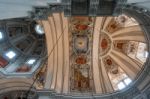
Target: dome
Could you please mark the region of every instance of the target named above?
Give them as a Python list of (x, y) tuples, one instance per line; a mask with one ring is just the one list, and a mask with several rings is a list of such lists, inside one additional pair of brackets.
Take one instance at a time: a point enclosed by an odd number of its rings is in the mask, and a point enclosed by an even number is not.
[(42, 62), (45, 58), (46, 54), (45, 35), (39, 35), (34, 28), (36, 27), (37, 22), (30, 20), (26, 18), (19, 18), (17, 19), (12, 19), (1, 21), (0, 26), (0, 48), (0, 70), (2, 73), (3, 74), (9, 76), (31, 76), (42, 64)]

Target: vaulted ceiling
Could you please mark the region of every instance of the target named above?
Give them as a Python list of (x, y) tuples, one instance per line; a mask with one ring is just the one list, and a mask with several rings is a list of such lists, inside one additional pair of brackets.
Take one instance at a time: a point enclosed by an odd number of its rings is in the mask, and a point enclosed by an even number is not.
[(129, 16), (123, 15), (116, 17), (80, 17), (82, 16), (74, 17), (64, 17), (64, 13), (54, 13), (48, 17), (48, 20), (41, 20), (37, 22), (43, 26), (45, 32), (48, 55), (48, 62), (46, 75), (45, 79), (45, 83), (43, 87), (47, 89), (53, 89), (60, 93), (87, 93), (91, 92), (98, 93), (108, 93), (116, 91), (123, 89), (136, 79), (138, 74), (140, 73), (142, 69), (148, 55), (147, 48), (146, 39), (143, 32), (138, 23), (135, 19)]
[(90, 93), (88, 92), (97, 93), (108, 93), (118, 91), (123, 89), (136, 80), (142, 69), (144, 64), (146, 61), (148, 54), (147, 42), (144, 33), (138, 23), (133, 17), (127, 16), (123, 14), (117, 17), (86, 17), (82, 16), (70, 17), (64, 17), (64, 13), (54, 13), (49, 16), (47, 20), (41, 20), (33, 21), (25, 19), (17, 19), (2, 21), (1, 24), (0, 41), (1, 45), (0, 54), (0, 64), (1, 68), (0, 69), (1, 73), (7, 76), (30, 76), (34, 74), (45, 61), (46, 57), (48, 57), (48, 61), (46, 63), (40, 71), (35, 77), (37, 77), (37, 82), (36, 84), (37, 88), (53, 89), (59, 93)]

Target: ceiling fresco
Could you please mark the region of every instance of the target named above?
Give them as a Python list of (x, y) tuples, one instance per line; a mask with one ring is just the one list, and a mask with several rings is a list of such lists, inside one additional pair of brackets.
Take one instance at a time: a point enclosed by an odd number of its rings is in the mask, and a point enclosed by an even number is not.
[(92, 53), (92, 36), (93, 20), (94, 22), (93, 18), (87, 17), (72, 17), (70, 20), (70, 28), (71, 26), (70, 33), (70, 45), (73, 45), (71, 46), (70, 47), (70, 55), (72, 56), (70, 65), (71, 67), (71, 92), (82, 92), (80, 91), (86, 92), (84, 91), (88, 92), (91, 91), (93, 86), (92, 79), (91, 63)]

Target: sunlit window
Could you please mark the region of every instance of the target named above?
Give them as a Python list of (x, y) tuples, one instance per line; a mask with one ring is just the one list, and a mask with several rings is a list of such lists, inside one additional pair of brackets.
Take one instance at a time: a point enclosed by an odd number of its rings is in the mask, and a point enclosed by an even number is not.
[(0, 32), (0, 39), (4, 38), (3, 37), (2, 32)]
[(119, 82), (121, 83), (118, 83), (118, 89), (121, 90), (125, 88), (125, 84), (123, 82)]
[(125, 77), (125, 79), (120, 81), (117, 85), (118, 89), (121, 90), (128, 86), (132, 81), (128, 76), (126, 79)]
[(40, 35), (44, 34), (44, 30), (42, 26), (38, 24), (35, 26), (35, 29), (36, 33)]
[(14, 58), (16, 55), (17, 54), (13, 51), (10, 51), (6, 53), (6, 56), (10, 59)]
[(31, 59), (27, 61), (27, 64), (31, 65), (35, 63), (36, 60), (35, 59)]
[(129, 78), (126, 78), (124, 81), (126, 85), (128, 85), (133, 81)]

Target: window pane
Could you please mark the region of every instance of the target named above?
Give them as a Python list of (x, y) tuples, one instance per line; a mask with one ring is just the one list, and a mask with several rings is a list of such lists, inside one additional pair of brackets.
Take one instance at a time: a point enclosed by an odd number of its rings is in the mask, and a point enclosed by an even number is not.
[(124, 80), (125, 84), (128, 85), (133, 81), (129, 78), (128, 78)]
[(120, 82), (118, 85), (118, 89), (120, 89), (121, 90), (125, 88), (125, 86), (123, 82)]
[(27, 64), (31, 65), (35, 63), (36, 60), (35, 59), (31, 59), (27, 61)]
[(16, 55), (16, 53), (12, 51), (10, 51), (6, 53), (6, 56), (10, 59), (14, 58)]
[(4, 38), (3, 37), (2, 32), (0, 32), (0, 39)]

